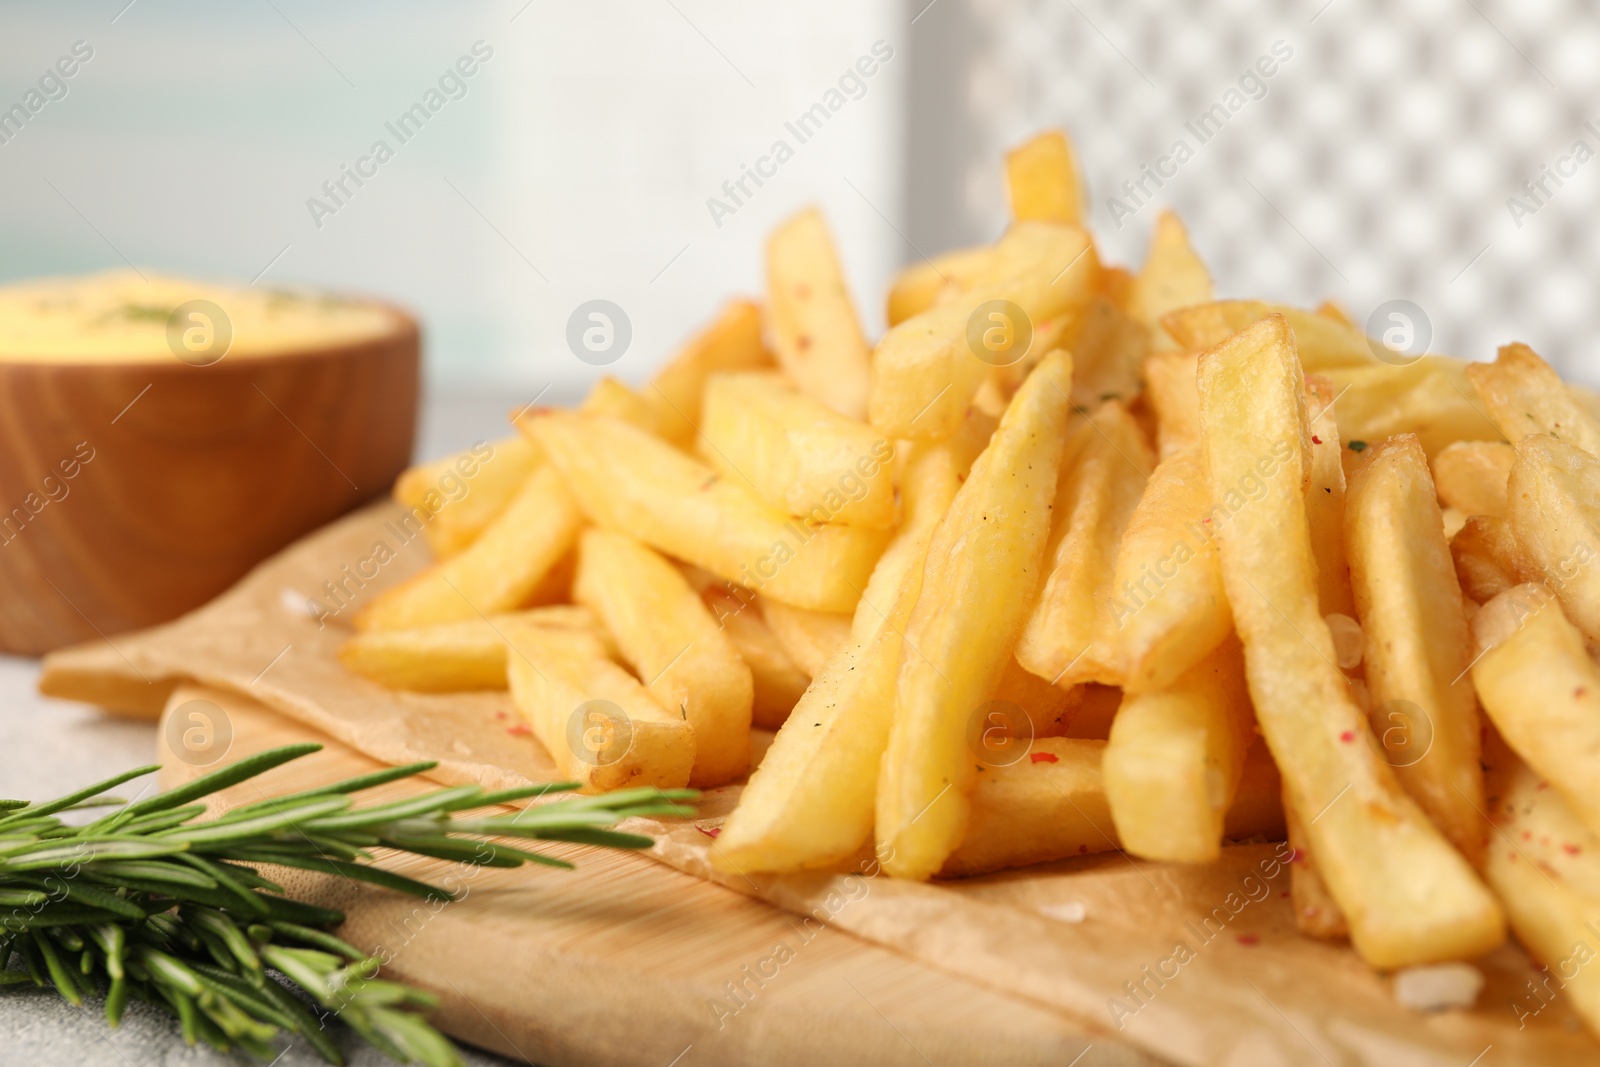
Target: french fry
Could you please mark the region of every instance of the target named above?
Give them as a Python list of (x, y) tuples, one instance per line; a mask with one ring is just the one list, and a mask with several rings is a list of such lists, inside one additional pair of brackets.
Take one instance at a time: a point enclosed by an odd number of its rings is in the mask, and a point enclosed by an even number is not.
[(1531, 583), (1512, 588), (1485, 605), (1472, 624), (1480, 654), (1471, 668), (1472, 680), (1485, 711), (1510, 748), (1561, 795), (1576, 817), (1593, 832), (1600, 832), (1600, 795), (1594, 787), (1600, 768), (1600, 669), (1587, 654), (1582, 633), (1569, 621), (1547, 586)]
[(1157, 465), (1123, 532), (1111, 583), (1112, 639), (1124, 686), (1135, 693), (1164, 689), (1214, 651), (1233, 630), (1233, 620), (1223, 584), (1215, 537), (1216, 521), (1204, 459), (1197, 444), (1166, 457)]
[(1459, 585), (1468, 597), (1480, 605), (1519, 583), (1525, 567), (1522, 563), (1511, 524), (1505, 519), (1479, 515), (1470, 517), (1451, 540), (1450, 547)]
[(1120, 685), (1124, 679), (1116, 642), (1121, 601), (1115, 597), (1113, 568), (1119, 544), (1154, 464), (1149, 446), (1122, 404), (1110, 400), (1072, 426), (1061, 462), (1063, 470), (1052, 508), (1052, 527), (1046, 550), (1046, 578), (1016, 646), (1017, 660), (1030, 671), (1060, 686), (1089, 681)]
[(1404, 367), (1377, 362), (1367, 365), (1325, 366), (1317, 370), (1333, 383), (1337, 399), (1337, 417), (1343, 440), (1354, 446), (1356, 441), (1372, 444), (1399, 433), (1415, 433), (1430, 457), (1457, 441), (1493, 441), (1501, 438), (1498, 429), (1486, 416), (1472, 392), (1464, 361), (1445, 357), (1426, 356)]
[[(1103, 295), (1096, 295), (1080, 312), (1063, 316), (1060, 321), (1059, 338), (1051, 345), (1068, 348), (1074, 355), (1073, 401), (1079, 406), (1089, 408), (1105, 400), (1118, 399), (1130, 404), (1142, 389), (1142, 369), (1151, 345), (1150, 332), (1144, 324)], [(1043, 354), (1038, 334), (1033, 348)]]
[(888, 740), (904, 630), (920, 592), (929, 545), (960, 484), (961, 461), (951, 441), (915, 449), (905, 472), (906, 520), (883, 555), (856, 611), (851, 640), (817, 674), (749, 781), (720, 836), (713, 862), (720, 869), (736, 871), (790, 871), (829, 866), (858, 853), (871, 837), (881, 759)]
[(1600, 533), (1596, 533), (1600, 515), (1600, 460), (1593, 454), (1551, 436), (1535, 435), (1520, 439), (1508, 484), (1508, 517), (1518, 550), (1517, 557), (1527, 578), (1548, 584), (1561, 602), (1564, 614), (1593, 641), (1600, 640), (1600, 565)]
[(1365, 677), (1372, 699), (1371, 725), (1405, 789), (1463, 855), (1477, 865), (1483, 853), (1483, 785), (1476, 700), (1467, 672), (1472, 656), (1463, 599), (1443, 529), (1427, 460), (1415, 436), (1403, 435), (1380, 444), (1352, 477), (1345, 515), (1345, 538), (1358, 617), (1365, 632)]
[(689, 781), (696, 745), (694, 729), (677, 709), (665, 710), (632, 675), (605, 656), (604, 646), (591, 635), (523, 624), (506, 626), (508, 680), (513, 702), (564, 777), (579, 782), (581, 791), (595, 793), (636, 786), (682, 787)]
[(768, 599), (761, 602), (762, 615), (772, 633), (801, 670), (812, 676), (820, 672), (824, 664), (850, 639), (853, 616), (849, 614), (811, 611)]
[(1330, 300), (1325, 300), (1316, 308), (1316, 313), (1334, 320), (1352, 329), (1357, 329), (1356, 323), (1347, 311), (1339, 304)]
[(588, 414), (614, 417), (663, 438), (670, 438), (681, 420), (665, 409), (664, 405), (650, 402), (647, 398), (616, 378), (605, 376), (596, 382), (578, 410)]
[(1245, 683), (1242, 650), (1232, 638), (1165, 688), (1127, 697), (1114, 720), (1104, 758), (1105, 791), (1123, 849), (1149, 859), (1191, 863), (1211, 862), (1219, 857), (1225, 817), (1233, 801), (1253, 737), (1253, 716)]
[(694, 729), (696, 748), (689, 784), (700, 789), (720, 786), (746, 775), (749, 765), (753, 686), (751, 672), (698, 595), (675, 567), (650, 549), (625, 535), (590, 529), (580, 539), (578, 572), (573, 587), (575, 600), (591, 609), (614, 637), (623, 658), (661, 706), (681, 715)]
[(1391, 967), (1478, 956), (1504, 940), (1504, 916), (1475, 873), (1398, 786), (1334, 662), (1333, 640), (1315, 602), (1316, 578), (1305, 500), (1312, 467), (1303, 378), (1288, 321), (1276, 315), (1253, 325), (1201, 356), (1199, 375), (1203, 434), (1213, 498), (1225, 500), (1249, 481), (1264, 485), (1263, 493), (1244, 502), (1219, 530), (1222, 570), (1238, 633), (1244, 645), (1249, 686), (1260, 727), (1283, 774), (1293, 807), (1302, 817), (1322, 875), (1349, 922), (1353, 943), (1373, 966)]
[(1507, 512), (1507, 485), (1515, 454), (1511, 446), (1502, 442), (1476, 441), (1459, 441), (1444, 448), (1432, 458), (1432, 474), (1441, 503), (1469, 516), (1480, 515), (1503, 517)]
[(701, 589), (700, 594), (712, 614), (751, 672), (753, 687), (752, 726), (774, 731), (781, 727), (808, 687), (812, 677), (796, 664), (754, 606), (755, 596), (747, 591), (740, 597), (724, 590), (722, 582), (716, 580), (714, 586)]
[(904, 627), (905, 644), (918, 652), (902, 659), (894, 690), (894, 718), (877, 790), (876, 833), (881, 864), (894, 876), (925, 879), (937, 872), (963, 837), (969, 806), (967, 795), (977, 771), (966, 741), (969, 719), (994, 690), (1037, 594), (1068, 420), (1071, 362), (1064, 351), (1045, 358), (1011, 402), (988, 449), (980, 456), (932, 538), (918, 601)]
[(1349, 937), (1349, 926), (1344, 914), (1321, 875), (1314, 854), (1310, 849), (1305, 820), (1295, 811), (1293, 802), (1285, 790), (1282, 800), (1286, 823), (1287, 840), (1291, 849), (1290, 885), (1291, 905), (1298, 931), (1306, 936), (1322, 940), (1342, 940)]
[(1306, 376), (1307, 402), (1310, 432), (1311, 483), (1305, 495), (1313, 554), (1317, 565), (1318, 604), (1323, 615), (1338, 614), (1354, 617), (1355, 611), (1344, 539), (1344, 522), (1346, 486), (1339, 433), (1336, 421), (1333, 389), (1326, 378), (1316, 374)]
[(697, 449), (702, 459), (724, 477), (746, 485), (767, 504), (788, 514), (821, 521), (888, 529), (894, 523), (893, 448), (889, 441), (865, 424), (846, 418), (768, 373), (714, 375), (705, 390)]
[(412, 510), (411, 517), (400, 521), (418, 523), (435, 557), (445, 558), (468, 547), (507, 506), (528, 479), (538, 462), (535, 450), (525, 439), (516, 437), (479, 445), (435, 462), (406, 469), (395, 482), (393, 497)]
[[(972, 398), (993, 367), (977, 356), (968, 341), (969, 323), (985, 304), (998, 300), (1010, 301), (1035, 325), (1085, 306), (1094, 294), (1098, 263), (1087, 235), (1076, 227), (1042, 222), (1018, 223), (996, 245), (986, 271), (967, 291), (897, 325), (884, 336), (873, 355), (869, 411), (871, 424), (885, 436), (896, 439), (941, 440), (958, 430)], [(1007, 312), (995, 311), (1014, 339), (1022, 324), (1011, 322)]]
[(1514, 445), (1530, 435), (1548, 435), (1595, 456), (1600, 456), (1600, 421), (1543, 359), (1525, 344), (1515, 343), (1501, 346), (1493, 363), (1472, 363), (1464, 371), (1501, 433)]
[(472, 619), (509, 612), (527, 603), (542, 581), (573, 547), (582, 519), (576, 502), (556, 470), (542, 463), (527, 480), (515, 498), (467, 549), (431, 566), (406, 582), (382, 592), (355, 617), (357, 630), (397, 629)]
[(692, 442), (698, 429), (702, 396), (707, 381), (713, 374), (774, 368), (774, 358), (763, 346), (760, 308), (749, 301), (736, 300), (731, 302), (678, 353), (652, 380), (640, 395), (657, 409), (664, 438), (683, 447)]
[[(984, 768), (973, 790), (967, 835), (939, 872), (942, 877), (965, 877), (1008, 868), (1098, 853), (1121, 847), (1104, 786), (1102, 758), (1107, 742), (1072, 738), (1036, 739), (1027, 755), (1010, 764)], [(1261, 745), (1255, 745), (1244, 765), (1236, 800), (1227, 813), (1223, 831), (1229, 839), (1281, 834), (1283, 819), (1277, 796), (1279, 785), (1276, 769)]]
[(1162, 317), (1162, 323), (1181, 349), (1200, 352), (1215, 346), (1234, 334), (1270, 315), (1281, 315), (1291, 328), (1302, 366), (1306, 371), (1325, 372), (1331, 368), (1364, 368), (1388, 366), (1378, 363), (1368, 338), (1359, 330), (1338, 318), (1285, 306), (1246, 300), (1224, 300), (1173, 308)]
[(820, 212), (813, 207), (791, 218), (776, 229), (768, 240), (767, 259), (769, 308), (779, 364), (802, 391), (830, 409), (854, 420), (865, 418), (869, 381), (869, 348), (852, 303), (834, 247)]
[(975, 280), (987, 272), (992, 252), (988, 245), (943, 253), (906, 268), (893, 280), (888, 297), (887, 312), (888, 325), (892, 327), (927, 310), (944, 299), (971, 287)]
[(1157, 413), (1159, 431), (1158, 435), (1159, 455), (1163, 459), (1186, 448), (1200, 445), (1200, 426), (1196, 378), (1199, 355), (1191, 353), (1162, 352), (1148, 356), (1143, 368), (1146, 388), (1145, 393)]
[(639, 429), (617, 420), (546, 409), (527, 412), (518, 421), (519, 428), (534, 438), (567, 483), (584, 514), (598, 526), (635, 537), (665, 553), (708, 569), (721, 577), (796, 606), (825, 611), (851, 611), (888, 537), (887, 531), (833, 524), (813, 526), (773, 511), (743, 487), (718, 477), (711, 469)]
[(1051, 129), (1007, 153), (1005, 163), (1013, 217), (1017, 221), (1041, 221), (1081, 225), (1083, 221), (1083, 190), (1071, 146), (1062, 131)]
[(1150, 249), (1130, 294), (1130, 313), (1149, 330), (1152, 347), (1159, 352), (1178, 349), (1178, 343), (1160, 322), (1164, 315), (1181, 308), (1210, 302), (1213, 298), (1212, 280), (1204, 264), (1191, 246), (1186, 228), (1175, 213), (1164, 210), (1157, 219)]
[[(1485, 876), (1504, 904), (1515, 936), (1557, 978), (1559, 991), (1591, 1032), (1600, 1035), (1600, 971), (1586, 964), (1593, 960), (1595, 931), (1600, 928), (1600, 840), (1581, 823), (1561, 797), (1500, 743), (1487, 746), (1490, 817), (1496, 832), (1486, 858)], [(1546, 1003), (1541, 993), (1530, 1009), (1527, 996), (1511, 1003), (1521, 1026)]]
[(507, 685), (506, 648), (503, 626), (524, 624), (591, 633), (605, 643), (609, 642), (592, 613), (582, 607), (552, 606), (523, 612), (400, 630), (378, 631), (356, 634), (342, 644), (337, 655), (347, 669), (389, 688), (425, 692), (443, 692), (504, 689)]

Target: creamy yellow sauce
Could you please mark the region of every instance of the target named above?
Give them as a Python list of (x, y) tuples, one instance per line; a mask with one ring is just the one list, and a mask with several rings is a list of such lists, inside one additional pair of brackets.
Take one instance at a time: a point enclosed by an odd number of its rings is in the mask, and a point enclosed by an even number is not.
[[(113, 363), (176, 360), (201, 364), (223, 358), (253, 358), (377, 338), (393, 332), (402, 320), (386, 307), (336, 298), (313, 292), (199, 282), (146, 272), (147, 281), (134, 271), (113, 271), (85, 276), (37, 279), (0, 287), (0, 362), (94, 362)], [(222, 311), (222, 322), (211, 308), (189, 302), (206, 301)], [(231, 326), (231, 339), (219, 350)]]

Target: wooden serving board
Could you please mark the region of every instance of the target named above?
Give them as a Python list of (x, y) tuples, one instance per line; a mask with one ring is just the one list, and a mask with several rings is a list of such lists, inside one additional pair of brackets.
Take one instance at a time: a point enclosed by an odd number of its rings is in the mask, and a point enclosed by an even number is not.
[[(578, 863), (577, 870), (472, 868), (411, 857), (389, 864), (403, 873), (464, 891), (464, 899), (442, 906), (331, 876), (286, 870), (273, 874), (301, 897), (348, 913), (340, 935), (386, 958), (384, 974), (439, 995), (438, 1026), (468, 1043), (543, 1065), (675, 1065), (864, 1063), (917, 1065), (1012, 1064), (1146, 1065), (1161, 1062), (1048, 1011), (830, 928), (801, 930), (793, 915), (639, 855), (557, 844), (546, 850)], [(223, 805), (248, 802), (379, 769), (381, 764), (252, 700), (223, 690), (183, 684), (174, 693), (167, 714), (199, 699), (221, 708), (232, 730), (228, 761), (283, 744), (317, 739), (326, 748), (222, 794)], [(169, 789), (210, 769), (185, 763), (181, 724), (160, 731), (161, 787)], [(374, 800), (422, 791), (436, 784), (413, 780), (372, 791)], [(749, 977), (782, 943), (794, 958), (765, 967), (771, 978)], [(729, 998), (727, 983), (746, 985), (744, 1007)]]
[[(647, 855), (581, 851), (578, 871), (478, 871), (466, 899), (434, 914), (404, 898), (324, 879), (296, 884), (350, 913), (348, 937), (370, 950), (394, 949), (393, 972), (444, 997), (443, 1025), (471, 1042), (547, 1064), (717, 1065), (742, 1063), (1135, 1064), (1438, 1067), (1596, 1063), (1598, 1047), (1559, 997), (1522, 1024), (1530, 987), (1543, 976), (1513, 944), (1474, 962), (1487, 980), (1475, 1010), (1418, 1015), (1395, 1003), (1389, 977), (1371, 972), (1345, 944), (1313, 941), (1295, 932), (1281, 842), (1227, 847), (1216, 865), (1184, 866), (1139, 862), (1115, 852), (934, 885), (893, 880), (874, 870), (743, 876), (713, 869), (714, 832), (740, 796), (736, 784), (706, 792), (694, 822), (633, 820), (630, 827), (657, 840)], [(385, 764), (435, 759), (434, 780), (501, 788), (557, 778), (554, 765), (518, 722), (506, 693), (425, 694), (392, 692), (345, 671), (336, 659), (346, 617), (367, 597), (427, 563), (420, 539), (405, 540), (394, 521), (399, 509), (383, 504), (334, 523), (267, 562), (218, 600), (172, 624), (50, 655), (40, 678), (44, 692), (136, 713), (171, 709), (162, 736), (175, 774), (194, 771), (190, 701), (204, 699), (231, 738), (228, 758), (284, 741), (317, 737), (332, 742), (324, 753), (275, 772), (263, 787), (284, 790)], [(353, 587), (353, 573), (369, 575), (330, 619), (308, 614), (306, 599)], [(408, 859), (405, 869), (445, 879), (444, 865)]]

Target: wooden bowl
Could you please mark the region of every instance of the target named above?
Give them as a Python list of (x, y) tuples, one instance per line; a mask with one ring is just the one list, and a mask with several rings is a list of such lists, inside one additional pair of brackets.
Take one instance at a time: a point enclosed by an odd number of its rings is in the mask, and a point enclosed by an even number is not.
[(417, 416), (420, 344), (417, 323), (401, 310), (384, 306), (393, 318), (392, 330), (368, 339), (194, 365), (171, 356), (112, 362), (0, 361), (0, 651), (29, 655), (170, 620), (223, 592), (259, 561), (311, 530), (386, 492), (410, 459)]

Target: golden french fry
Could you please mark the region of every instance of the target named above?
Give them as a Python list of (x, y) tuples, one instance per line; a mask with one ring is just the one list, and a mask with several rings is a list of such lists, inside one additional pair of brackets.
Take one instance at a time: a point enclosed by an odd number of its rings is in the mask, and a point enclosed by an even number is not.
[(969, 290), (895, 326), (881, 340), (872, 358), (872, 382), (869, 403), (870, 423), (884, 435), (895, 439), (940, 440), (957, 431), (976, 392), (995, 364), (1022, 358), (1010, 348), (1020, 344), (1025, 329), (1085, 306), (1092, 297), (1099, 264), (1087, 234), (1073, 226), (1032, 221), (1015, 225), (995, 246), (986, 270)]
[(1600, 565), (1600, 526), (1600, 460), (1593, 454), (1551, 436), (1535, 435), (1520, 439), (1508, 484), (1508, 516), (1518, 551), (1516, 556), (1528, 578), (1544, 582), (1555, 592), (1567, 617), (1592, 640), (1600, 640)]
[(1216, 649), (1233, 630), (1233, 620), (1223, 584), (1215, 537), (1219, 516), (1213, 506), (1203, 457), (1197, 444), (1168, 456), (1157, 465), (1122, 534), (1110, 590), (1112, 618), (1111, 638), (1125, 687), (1136, 692), (1165, 689)]
[(556, 469), (541, 463), (508, 506), (469, 547), (400, 584), (381, 593), (355, 617), (358, 630), (398, 629), (470, 619), (507, 612), (526, 604), (539, 585), (574, 545), (583, 518)]
[(1317, 565), (1318, 604), (1322, 613), (1354, 616), (1355, 611), (1344, 541), (1344, 521), (1346, 486), (1339, 432), (1335, 418), (1334, 391), (1326, 378), (1313, 374), (1306, 376), (1307, 402), (1310, 433), (1311, 483), (1307, 490), (1306, 503), (1313, 555)]
[(1115, 597), (1113, 568), (1120, 543), (1153, 466), (1153, 456), (1138, 427), (1121, 404), (1111, 400), (1072, 425), (1052, 510), (1052, 527), (1046, 551), (1046, 578), (1016, 646), (1017, 660), (1030, 671), (1060, 686), (1088, 681), (1122, 685), (1124, 678), (1116, 640), (1122, 602)]
[(723, 831), (712, 863), (722, 869), (740, 871), (788, 871), (825, 867), (856, 854), (871, 839), (881, 759), (888, 739), (904, 629), (919, 596), (930, 542), (960, 484), (961, 462), (951, 441), (915, 449), (905, 473), (906, 520), (882, 556), (858, 608), (850, 641), (817, 674), (749, 781)]
[(1507, 485), (1515, 454), (1514, 449), (1504, 442), (1460, 441), (1443, 448), (1432, 458), (1432, 474), (1441, 503), (1468, 515), (1503, 517), (1507, 512)]
[(580, 537), (578, 570), (573, 589), (575, 600), (591, 609), (614, 637), (623, 658), (662, 706), (681, 715), (693, 728), (697, 746), (689, 783), (698, 788), (718, 787), (745, 775), (749, 767), (753, 686), (751, 672), (698, 595), (673, 565), (642, 544), (619, 533), (590, 529)]
[(887, 531), (835, 524), (812, 525), (773, 511), (743, 487), (719, 477), (709, 468), (653, 436), (618, 420), (545, 409), (524, 413), (518, 427), (535, 439), (565, 480), (585, 515), (598, 526), (635, 537), (658, 549), (772, 598), (816, 611), (852, 610), (888, 537)]
[(419, 526), (434, 554), (440, 558), (455, 554), (470, 545), (509, 504), (539, 463), (533, 446), (523, 438), (517, 437), (475, 445), (470, 449), (435, 462), (411, 468), (402, 473), (394, 485), (393, 498), (411, 509), (411, 515), (399, 521), (403, 524)]
[(775, 366), (772, 355), (763, 347), (760, 308), (749, 301), (736, 300), (731, 302), (668, 363), (642, 392), (644, 399), (657, 408), (664, 438), (682, 447), (693, 441), (699, 424), (702, 395), (707, 381), (714, 374), (750, 370), (769, 369)]
[(1037, 595), (1050, 529), (1050, 516), (1068, 423), (1071, 362), (1064, 351), (1049, 355), (1027, 379), (1005, 413), (988, 449), (980, 457), (933, 535), (917, 604), (904, 628), (905, 643), (918, 654), (903, 657), (894, 690), (894, 719), (877, 790), (876, 835), (881, 863), (893, 876), (926, 879), (938, 871), (964, 835), (975, 765), (968, 743), (968, 723), (994, 690)]
[(1482, 515), (1469, 517), (1449, 543), (1459, 585), (1467, 596), (1477, 603), (1485, 603), (1520, 582), (1524, 568), (1510, 522), (1505, 519)]
[(683, 787), (689, 780), (697, 743), (693, 728), (677, 709), (667, 710), (654, 700), (636, 678), (605, 656), (604, 646), (592, 635), (524, 624), (506, 626), (508, 683), (514, 704), (564, 776), (580, 783), (581, 791), (595, 793), (636, 786)]
[(710, 379), (705, 392), (697, 450), (703, 460), (724, 477), (746, 485), (769, 506), (813, 521), (886, 528), (894, 523), (893, 445), (871, 427), (843, 416), (786, 384), (778, 375), (766, 373), (716, 375)]
[(1600, 833), (1600, 794), (1594, 786), (1600, 771), (1600, 669), (1587, 653), (1582, 633), (1567, 618), (1548, 587), (1533, 582), (1510, 589), (1485, 605), (1474, 620), (1473, 629), (1479, 652), (1470, 674), (1486, 713), (1511, 749), (1554, 788), (1591, 832)]
[(344, 642), (337, 655), (347, 669), (390, 688), (426, 692), (445, 692), (507, 688), (505, 626), (518, 623), (589, 632), (604, 642), (608, 640), (593, 615), (585, 607), (553, 606), (516, 613), (407, 629), (359, 633)]
[(944, 299), (971, 287), (975, 279), (986, 273), (992, 252), (988, 245), (943, 253), (906, 268), (897, 276), (890, 288), (887, 310), (888, 325), (892, 327), (930, 308)]
[(1245, 683), (1242, 651), (1232, 638), (1166, 688), (1128, 696), (1113, 721), (1104, 758), (1105, 791), (1123, 849), (1149, 859), (1194, 863), (1214, 861), (1220, 854), (1225, 816), (1233, 801), (1253, 736), (1253, 716)]
[(1342, 940), (1350, 937), (1348, 922), (1319, 871), (1303, 819), (1295, 811), (1292, 802), (1285, 789), (1282, 804), (1286, 822), (1287, 839), (1291, 849), (1291, 903), (1297, 930), (1306, 936), (1323, 940)]
[(1207, 303), (1213, 300), (1212, 280), (1205, 266), (1191, 245), (1186, 229), (1176, 214), (1168, 210), (1161, 213), (1157, 220), (1149, 253), (1133, 287), (1129, 312), (1149, 329), (1153, 348), (1160, 352), (1179, 348), (1178, 343), (1160, 322), (1163, 316), (1180, 308)]
[(1147, 396), (1157, 415), (1159, 430), (1159, 453), (1162, 459), (1186, 448), (1200, 445), (1200, 426), (1196, 378), (1199, 355), (1192, 353), (1162, 352), (1148, 356), (1143, 369)]
[(605, 376), (596, 382), (578, 410), (588, 414), (614, 417), (663, 438), (670, 438), (681, 421), (661, 404), (650, 402), (647, 398), (616, 378)]
[(1525, 344), (1515, 343), (1501, 346), (1493, 363), (1471, 363), (1464, 371), (1499, 430), (1514, 445), (1530, 435), (1547, 435), (1600, 457), (1600, 421), (1543, 359)]
[(1334, 660), (1334, 643), (1316, 603), (1316, 572), (1305, 499), (1312, 469), (1303, 377), (1288, 322), (1275, 314), (1203, 354), (1199, 374), (1203, 435), (1213, 499), (1223, 500), (1249, 482), (1264, 486), (1258, 498), (1248, 499), (1220, 526), (1219, 539), (1224, 580), (1246, 656), (1247, 677), (1259, 724), (1281, 770), (1295, 810), (1305, 817), (1307, 833), (1322, 875), (1350, 925), (1353, 943), (1368, 962), (1380, 968), (1475, 957), (1503, 941), (1504, 917), (1476, 874), (1402, 790), (1380, 751)]
[(1365, 634), (1365, 678), (1371, 694), (1370, 723), (1405, 789), (1463, 855), (1476, 864), (1483, 851), (1483, 790), (1477, 705), (1467, 673), (1472, 654), (1464, 603), (1443, 529), (1427, 459), (1414, 435), (1402, 435), (1379, 445), (1352, 477), (1345, 515), (1345, 537), (1357, 612)]
[[(1600, 928), (1600, 840), (1574, 816), (1568, 804), (1501, 744), (1486, 745), (1490, 814), (1495, 834), (1486, 858), (1485, 876), (1502, 901), (1517, 939), (1558, 978), (1560, 994), (1592, 1033), (1600, 1035), (1600, 970), (1585, 965), (1593, 961), (1595, 931)], [(1522, 1026), (1548, 1004), (1548, 993), (1527, 992), (1509, 1004)]]
[[(1142, 368), (1150, 350), (1151, 336), (1147, 327), (1104, 295), (1097, 295), (1079, 312), (1061, 317), (1058, 338), (1050, 344), (1071, 350), (1074, 360), (1073, 401), (1079, 406), (1089, 408), (1105, 400), (1118, 399), (1130, 404), (1142, 389)], [(1042, 331), (1036, 331), (1035, 348), (1043, 353), (1038, 344)]]
[[(1103, 783), (1102, 754), (1107, 748), (1105, 741), (1070, 738), (1036, 739), (1025, 755), (1019, 748), (1015, 762), (984, 768), (971, 794), (972, 812), (964, 839), (939, 872), (944, 877), (972, 876), (996, 870), (1102, 852), (1121, 847)], [(1236, 800), (1227, 813), (1224, 832), (1230, 839), (1281, 834), (1283, 819), (1277, 796), (1279, 784), (1275, 767), (1261, 745), (1255, 745), (1244, 765)]]
[(778, 363), (803, 392), (830, 409), (852, 419), (865, 418), (869, 381), (869, 348), (852, 303), (834, 247), (820, 212), (813, 207), (791, 218), (773, 232), (767, 246), (768, 298)]
[(1339, 319), (1286, 306), (1246, 300), (1223, 300), (1172, 309), (1162, 317), (1163, 324), (1182, 349), (1200, 351), (1214, 347), (1236, 333), (1270, 315), (1281, 315), (1291, 328), (1303, 369), (1326, 373), (1331, 368), (1367, 368), (1388, 366), (1377, 361), (1371, 342), (1360, 330)]
[(824, 664), (850, 639), (853, 615), (845, 613), (817, 612), (795, 607), (768, 599), (761, 602), (761, 612), (768, 627), (801, 671), (813, 676), (821, 671)]
[(745, 589), (736, 594), (728, 592), (722, 587), (729, 585), (713, 578), (714, 586), (701, 589), (700, 594), (715, 619), (751, 671), (753, 686), (752, 725), (774, 731), (781, 727), (808, 687), (811, 677), (791, 657), (768, 626), (755, 606), (756, 596)]
[(1456, 441), (1499, 440), (1500, 433), (1482, 410), (1466, 377), (1466, 362), (1452, 358), (1428, 356), (1403, 367), (1377, 362), (1367, 365), (1326, 366), (1317, 369), (1335, 385), (1338, 421), (1342, 437), (1355, 450), (1400, 433), (1415, 433), (1430, 457)]
[(1081, 225), (1084, 215), (1082, 186), (1071, 146), (1061, 130), (1050, 130), (1007, 153), (1005, 162), (1013, 216), (1018, 221), (1041, 221)]

